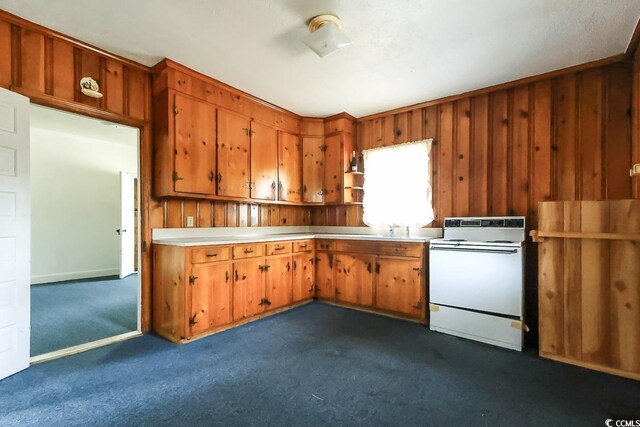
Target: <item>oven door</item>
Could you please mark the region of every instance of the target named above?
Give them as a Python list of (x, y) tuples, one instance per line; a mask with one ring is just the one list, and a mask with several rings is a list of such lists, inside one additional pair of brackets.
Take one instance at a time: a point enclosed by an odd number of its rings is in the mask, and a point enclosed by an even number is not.
[(518, 317), (522, 316), (523, 270), (523, 256), (522, 247), (488, 246), (431, 244), (429, 254), (430, 276), (430, 301), (435, 304), (464, 308), (486, 312)]

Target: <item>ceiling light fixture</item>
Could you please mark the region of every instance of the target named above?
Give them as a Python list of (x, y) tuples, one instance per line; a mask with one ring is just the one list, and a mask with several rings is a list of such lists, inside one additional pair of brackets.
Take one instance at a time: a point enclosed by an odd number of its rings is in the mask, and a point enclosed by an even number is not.
[(337, 16), (327, 14), (317, 16), (311, 19), (308, 25), (309, 33), (303, 38), (303, 42), (320, 57), (324, 57), (352, 43), (351, 39), (342, 31), (342, 25), (341, 21)]

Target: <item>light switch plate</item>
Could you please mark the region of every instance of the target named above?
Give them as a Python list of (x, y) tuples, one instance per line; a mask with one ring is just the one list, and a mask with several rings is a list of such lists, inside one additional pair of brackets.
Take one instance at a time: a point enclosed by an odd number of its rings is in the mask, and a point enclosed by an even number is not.
[(186, 226), (189, 227), (194, 227), (194, 217), (192, 216), (187, 216)]

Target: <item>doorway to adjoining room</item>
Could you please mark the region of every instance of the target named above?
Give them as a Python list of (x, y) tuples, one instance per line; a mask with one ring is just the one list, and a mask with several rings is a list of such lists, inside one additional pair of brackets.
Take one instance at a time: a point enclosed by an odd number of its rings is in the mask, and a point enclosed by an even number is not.
[(138, 189), (139, 151), (139, 129), (38, 106), (31, 104), (31, 356), (39, 356), (133, 332), (139, 331), (140, 283), (138, 271), (139, 194)]

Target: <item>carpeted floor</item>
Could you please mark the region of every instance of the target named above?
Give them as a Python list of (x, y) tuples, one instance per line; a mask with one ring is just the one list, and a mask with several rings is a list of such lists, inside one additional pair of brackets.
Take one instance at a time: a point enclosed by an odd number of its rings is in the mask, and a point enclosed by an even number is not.
[(111, 425), (115, 426), (136, 425), (374, 425), (423, 426), (427, 425), (548, 426), (604, 425), (605, 418), (640, 418), (640, 383), (538, 358), (534, 352), (519, 353), (432, 332), (416, 324), (320, 304), (311, 304), (185, 345), (175, 345), (151, 335), (35, 366), (0, 382), (0, 425)]
[(137, 307), (139, 283), (137, 273), (124, 278), (92, 279), (31, 286), (31, 355), (33, 356), (137, 330)]

